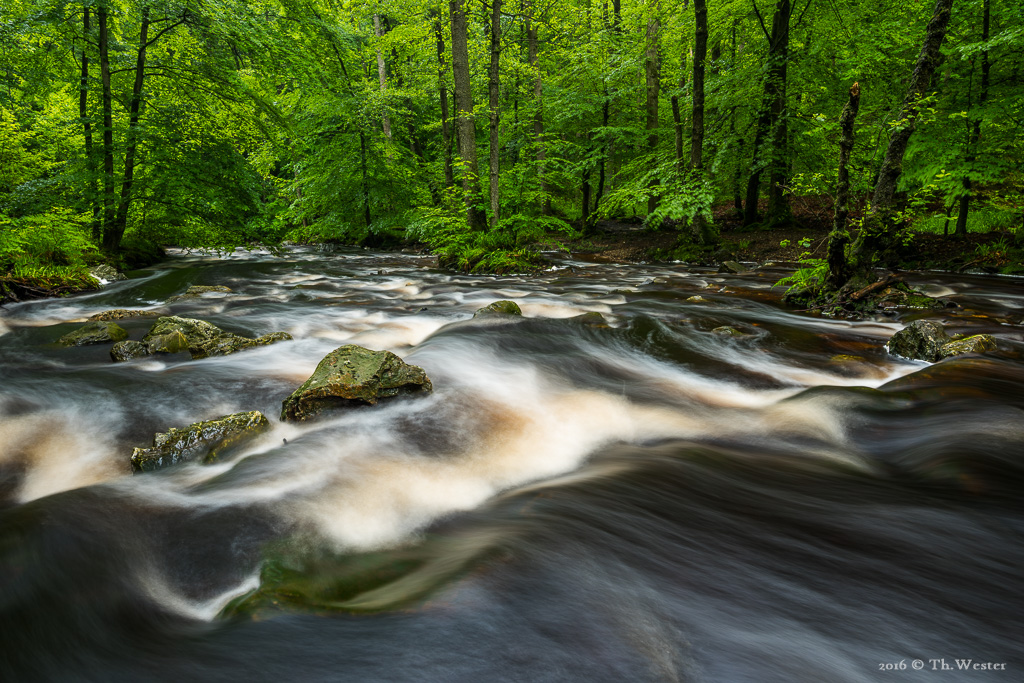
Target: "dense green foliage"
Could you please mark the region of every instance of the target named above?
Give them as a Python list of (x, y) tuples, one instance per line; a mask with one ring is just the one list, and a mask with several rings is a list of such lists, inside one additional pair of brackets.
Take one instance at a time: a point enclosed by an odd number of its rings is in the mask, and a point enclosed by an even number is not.
[[(384, 0), (370, 4), (315, 0), (0, 0), (0, 269), (10, 278), (47, 266), (78, 274), (89, 261), (149, 244), (207, 247), (325, 241), (385, 245), (417, 240), (435, 250), (447, 264), (467, 270), (505, 272), (532, 268), (538, 247), (587, 232), (597, 219), (643, 216), (648, 227), (707, 225), (699, 241), (714, 240), (713, 205), (734, 205), (751, 227), (780, 225), (803, 197), (831, 196), (835, 189), (839, 114), (851, 83), (859, 80), (863, 94), (850, 170), (855, 213), (864, 209), (880, 167), (932, 9), (929, 0), (860, 0), (840, 4), (713, 0), (709, 5), (701, 163), (691, 162), (695, 16), (689, 3), (562, 0), (505, 4), (501, 9), (498, 73), (490, 73), (492, 4), (454, 2), (465, 10), (481, 196), (467, 195), (459, 180), (468, 167), (456, 150), (454, 119), (467, 103), (453, 103), (450, 5), (436, 0)], [(1013, 0), (956, 0), (938, 71), (905, 158), (901, 180), (903, 223), (923, 231), (964, 230), (1021, 229), (1024, 215), (1024, 7)], [(471, 230), (464, 212), (467, 201), (489, 215), (488, 230)], [(496, 176), (499, 217), (484, 202)], [(772, 199), (758, 207), (743, 204), (754, 175), (753, 196)], [(498, 154), (491, 156), (489, 128), (496, 121)], [(496, 88), (498, 118), (491, 117), (488, 88)], [(499, 173), (486, 173), (489, 159), (497, 160)]]

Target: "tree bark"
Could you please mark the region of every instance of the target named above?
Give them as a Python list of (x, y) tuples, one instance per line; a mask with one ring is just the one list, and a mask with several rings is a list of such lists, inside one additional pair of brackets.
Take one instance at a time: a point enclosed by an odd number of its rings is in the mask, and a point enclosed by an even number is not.
[(90, 8), (86, 7), (83, 12), (83, 46), (81, 54), (79, 113), (83, 128), (86, 165), (89, 178), (88, 182), (90, 189), (89, 202), (92, 206), (92, 237), (98, 243), (102, 238), (102, 206), (99, 201), (97, 161), (93, 143), (92, 123), (88, 113), (89, 58), (86, 47), (91, 30)]
[(546, 181), (545, 162), (546, 156), (543, 139), (544, 130), (543, 109), (543, 83), (538, 63), (538, 31), (533, 21), (533, 4), (531, 3), (526, 19), (526, 26), (528, 46), (528, 62), (535, 75), (534, 84), (534, 96), (536, 108), (533, 123), (533, 132), (537, 170), (541, 193), (543, 197), (542, 208), (542, 213), (546, 215), (551, 214), (551, 207), (549, 189)]
[(473, 230), (486, 230), (486, 214), (479, 208), (482, 201), (479, 177), (479, 168), (476, 155), (474, 108), (469, 67), (467, 21), (462, 0), (450, 0), (451, 27), (452, 33), (452, 65), (457, 114), (456, 125), (460, 169), (465, 193), (467, 224)]
[(112, 100), (109, 59), (109, 39), (108, 16), (106, 8), (102, 5), (97, 8), (99, 32), (98, 38), (102, 89), (103, 145), (103, 215), (104, 233), (113, 226), (116, 214), (114, 180), (113, 139)]
[(104, 245), (108, 250), (117, 251), (126, 228), (128, 211), (131, 205), (139, 124), (143, 101), (142, 94), (145, 72), (146, 55), (148, 46), (148, 31), (150, 23), (150, 11), (148, 6), (143, 8), (132, 95), (129, 110), (129, 124), (127, 134), (122, 186), (120, 200), (113, 225), (106, 229), (104, 236)]
[(375, 12), (373, 16), (374, 35), (377, 40), (375, 47), (376, 59), (380, 91), (382, 95), (382, 125), (384, 134), (387, 139), (391, 140), (392, 135), (390, 118), (388, 112), (386, 97), (386, 67), (382, 52), (379, 43), (382, 33), (379, 13)]
[[(960, 199), (958, 216), (954, 235), (964, 238), (967, 234), (967, 219), (969, 214), (972, 195), (972, 181), (969, 173), (964, 175), (962, 182), (964, 192)], [(979, 105), (983, 106), (987, 100), (990, 74), (990, 65), (988, 57), (988, 50), (983, 50), (981, 54), (982, 64), (981, 68), (982, 74), (979, 101)], [(981, 118), (974, 119), (973, 128), (968, 144), (969, 149), (966, 160), (968, 168), (972, 165), (976, 158), (978, 142), (980, 138)], [(982, 41), (987, 43), (990, 33), (990, 0), (983, 0), (983, 22)]]
[(488, 87), (489, 99), (489, 131), (490, 135), (489, 156), (489, 190), (491, 214), (491, 228), (496, 229), (500, 216), (500, 186), (499, 182), (500, 120), (499, 110), (500, 100), (500, 80), (501, 0), (491, 0), (492, 8), (490, 39), (490, 62)]
[[(659, 139), (657, 131), (659, 126), (659, 113), (658, 109), (660, 89), (660, 64), (658, 44), (660, 25), (657, 15), (658, 9), (658, 4), (656, 0), (652, 9), (652, 15), (647, 24), (646, 37), (645, 70), (646, 92), (646, 123), (645, 127), (648, 132), (647, 144), (648, 148), (652, 153), (657, 150)], [(647, 211), (650, 215), (655, 212), (659, 203), (659, 197), (653, 193), (648, 199)], [(660, 185), (659, 181), (655, 178), (651, 182), (649, 187), (654, 188)]]
[(674, 127), (675, 147), (675, 155), (677, 171), (680, 175), (683, 171), (683, 145), (684, 133), (679, 104), (679, 98), (676, 94), (671, 97), (671, 103)]
[(442, 145), (444, 149), (444, 167), (445, 187), (451, 187), (454, 183), (454, 175), (452, 161), (452, 144), (449, 113), (448, 91), (445, 84), (445, 49), (443, 31), (440, 19), (436, 19), (434, 27), (437, 43), (438, 67), (438, 84), (441, 112), (442, 134)]
[[(705, 75), (708, 35), (707, 13), (706, 0), (695, 0), (695, 39), (693, 59), (692, 92), (693, 93), (690, 162), (691, 169), (699, 175), (703, 170), (704, 119), (705, 97)], [(697, 213), (691, 220), (691, 233), (695, 242), (705, 244), (711, 241), (707, 221), (702, 213)]]
[(872, 268), (877, 256), (883, 254), (892, 247), (897, 227), (892, 214), (898, 180), (901, 174), (903, 160), (909, 140), (915, 130), (919, 114), (918, 104), (930, 88), (931, 80), (940, 57), (940, 48), (948, 27), (953, 0), (936, 0), (932, 17), (927, 25), (926, 34), (897, 120), (899, 124), (893, 131), (877, 179), (872, 199), (871, 209), (853, 246), (851, 267), (853, 275), (861, 275), (869, 280), (872, 276)]
[(841, 132), (836, 194), (833, 228), (829, 238), (827, 258), (828, 272), (827, 287), (837, 290), (850, 278), (849, 267), (845, 254), (845, 248), (849, 241), (849, 234), (846, 228), (849, 212), (849, 189), (850, 185), (848, 166), (854, 145), (854, 124), (859, 109), (860, 93), (859, 83), (854, 83), (850, 89), (848, 102), (842, 111), (839, 122)]
[[(766, 167), (770, 173), (769, 202), (769, 219), (776, 220), (784, 213), (785, 198), (782, 192), (787, 161), (787, 127), (785, 123), (785, 113), (789, 31), (791, 9), (790, 0), (778, 0), (772, 22), (772, 29), (769, 36), (768, 69), (764, 85), (764, 92), (755, 134), (751, 172), (747, 186), (744, 216), (744, 225), (750, 225), (758, 221), (757, 203), (760, 193), (761, 176)], [(765, 149), (765, 142), (771, 133), (771, 150)]]

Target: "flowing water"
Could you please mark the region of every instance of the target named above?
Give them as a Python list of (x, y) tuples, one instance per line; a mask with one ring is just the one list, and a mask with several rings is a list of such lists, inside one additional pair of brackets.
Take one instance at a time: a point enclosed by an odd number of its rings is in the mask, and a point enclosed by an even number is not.
[[(958, 305), (930, 315), (957, 332), (989, 332), (1000, 339), (1001, 352), (929, 365), (888, 356), (882, 344), (913, 315), (858, 322), (830, 320), (784, 309), (771, 285), (784, 271), (724, 275), (676, 266), (633, 266), (567, 261), (539, 277), (461, 277), (430, 268), (430, 258), (412, 255), (296, 250), (285, 255), (179, 256), (93, 294), (7, 306), (0, 316), (0, 681), (80, 680), (401, 681), (765, 681), (1024, 680), (1024, 379), (1021, 280), (929, 274), (914, 282)], [(106, 346), (59, 348), (52, 343), (91, 314), (113, 308), (149, 308), (202, 319), (249, 337), (284, 329), (295, 340), (196, 362), (184, 354), (112, 364)], [(345, 342), (392, 351), (429, 373), (435, 393), (337, 414), (306, 424), (279, 423), (280, 405), (327, 353)], [(271, 417), (275, 427), (228, 460), (132, 476), (128, 455), (168, 428), (254, 408)], [(471, 318), (474, 310), (500, 298), (519, 302), (523, 318)], [(192, 284), (227, 285), (233, 292), (166, 304)], [(122, 321), (137, 340), (153, 320)], [(728, 324), (742, 335), (711, 331)]]

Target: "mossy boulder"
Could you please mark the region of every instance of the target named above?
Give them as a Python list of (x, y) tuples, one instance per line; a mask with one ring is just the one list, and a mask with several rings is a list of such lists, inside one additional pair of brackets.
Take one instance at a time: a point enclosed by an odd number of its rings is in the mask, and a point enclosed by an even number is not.
[(345, 345), (331, 352), (320, 362), (312, 376), (282, 403), (281, 419), (285, 421), (303, 421), (315, 417), (325, 410), (361, 405), (375, 405), (380, 400), (404, 394), (424, 394), (432, 391), (432, 384), (422, 368), (407, 364), (392, 352), (371, 350), (355, 345)]
[(939, 352), (942, 346), (952, 341), (941, 324), (926, 320), (917, 320), (894, 334), (886, 345), (886, 349), (891, 353), (909, 359), (922, 360), (934, 362), (940, 359)]
[(158, 319), (140, 342), (147, 352), (141, 353), (139, 347), (127, 345), (112, 351), (112, 359), (119, 361), (156, 353), (174, 353), (188, 351), (193, 359), (227, 355), (246, 349), (292, 339), (290, 334), (283, 332), (275, 332), (255, 338), (250, 338), (228, 332), (206, 321), (175, 316), (166, 316)]
[(522, 316), (521, 308), (515, 302), (507, 300), (502, 300), (494, 302), (487, 306), (479, 309), (474, 313), (474, 317), (484, 317), (496, 315), (506, 315)]
[(115, 323), (107, 321), (92, 321), (59, 338), (57, 343), (66, 347), (118, 342), (127, 339), (128, 332)]
[(126, 276), (111, 266), (106, 264), (101, 264), (89, 268), (89, 273), (99, 281), (104, 281), (111, 282), (125, 280), (129, 279)]
[(236, 413), (206, 421), (194, 423), (184, 428), (171, 428), (167, 433), (157, 433), (151, 447), (134, 449), (131, 459), (133, 472), (152, 471), (182, 462), (200, 459), (205, 463), (211, 463), (232, 449), (242, 446), (270, 427), (270, 421), (258, 411)]
[(610, 326), (606, 318), (599, 312), (592, 311), (570, 318), (573, 322), (590, 327), (605, 329), (610, 327)]
[(713, 334), (729, 337), (737, 337), (746, 336), (746, 334), (735, 327), (729, 326), (720, 326), (711, 330)]
[(946, 358), (973, 353), (983, 353), (996, 350), (997, 346), (995, 338), (990, 335), (984, 334), (979, 334), (955, 339), (944, 345), (939, 349), (939, 358)]
[(997, 346), (995, 338), (990, 335), (976, 335), (950, 338), (941, 325), (932, 321), (918, 320), (893, 335), (886, 347), (889, 352), (906, 358), (934, 362), (947, 358), (972, 353), (982, 353), (995, 350)]
[(206, 286), (202, 285), (195, 285), (189, 287), (184, 294), (174, 296), (169, 298), (167, 302), (172, 302), (200, 298), (203, 294), (210, 293), (231, 293), (233, 290), (227, 286), (219, 285)]
[(119, 320), (138, 317), (158, 317), (163, 314), (157, 311), (122, 309), (114, 309), (95, 314), (87, 319), (93, 321), (108, 321)]

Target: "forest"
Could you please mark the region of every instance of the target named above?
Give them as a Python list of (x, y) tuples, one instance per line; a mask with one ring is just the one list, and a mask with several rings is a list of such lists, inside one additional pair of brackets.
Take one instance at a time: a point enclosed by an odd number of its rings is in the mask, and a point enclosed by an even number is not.
[(542, 265), (541, 251), (584, 243), (612, 221), (672, 235), (668, 247), (648, 257), (689, 261), (712, 260), (723, 237), (814, 225), (833, 231), (827, 247), (804, 255), (803, 282), (841, 285), (877, 266), (913, 263), (915, 237), (937, 233), (953, 241), (975, 233), (997, 233), (1000, 239), (978, 246), (994, 269), (1019, 273), (1024, 206), (1024, 6), (1014, 0), (856, 0), (844, 3), (806, 0), (645, 0), (450, 1), (220, 0), (2, 0), (0, 15), (0, 271), (5, 284), (62, 291), (90, 285), (86, 267), (104, 260), (124, 269), (153, 263), (167, 244), (192, 249), (320, 243), (429, 248), (449, 268), (480, 273), (525, 272)]

